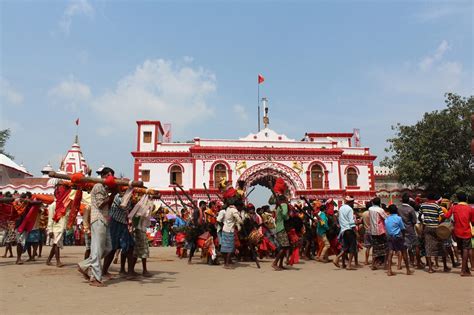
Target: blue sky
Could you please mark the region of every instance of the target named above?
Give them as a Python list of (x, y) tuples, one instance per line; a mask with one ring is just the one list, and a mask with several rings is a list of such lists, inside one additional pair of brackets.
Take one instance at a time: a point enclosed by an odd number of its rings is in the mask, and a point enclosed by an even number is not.
[(159, 120), (173, 124), (174, 140), (184, 141), (199, 136), (205, 138), (238, 138), (256, 130), (257, 73), (262, 73), (266, 78), (260, 94), (269, 98), (271, 128), (298, 140), (308, 131), (320, 132), (361, 130), (362, 143), (380, 157), (385, 156), (386, 139), (393, 135), (390, 126), (398, 122), (410, 124), (421, 118), (423, 113), (444, 107), (444, 92), (455, 92), (465, 96), (473, 95), (473, 3), (469, 1), (230, 1), (141, 1), (101, 2), (83, 1), (1, 1), (0, 128), (11, 128), (12, 134), (6, 150), (36, 175), (49, 160), (55, 169), (72, 143), (76, 128), (73, 121), (80, 117), (79, 136), (86, 159), (95, 170), (104, 162), (124, 175), (131, 176), (133, 163), (130, 153), (136, 146), (136, 119)]

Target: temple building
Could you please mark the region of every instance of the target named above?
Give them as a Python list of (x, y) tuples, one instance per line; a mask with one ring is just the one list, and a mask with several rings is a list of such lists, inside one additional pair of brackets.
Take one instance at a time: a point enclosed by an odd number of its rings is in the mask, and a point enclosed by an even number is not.
[[(24, 167), (19, 166), (7, 157), (1, 154), (0, 173), (1, 178), (0, 187), (0, 192), (4, 193), (8, 191), (12, 193), (16, 191), (20, 193), (26, 192), (48, 194), (53, 194), (55, 188), (47, 182), (49, 181), (48, 173), (54, 170), (52, 166), (48, 163), (40, 172), (44, 175), (41, 177), (35, 177), (24, 169)], [(87, 174), (89, 171), (89, 167), (82, 153), (79, 143), (78, 135), (76, 135), (74, 142), (62, 160), (60, 165), (57, 171), (69, 174), (80, 172)]]
[(327, 133), (307, 132), (301, 140), (292, 139), (269, 128), (267, 118), (264, 122), (265, 128), (258, 132), (238, 139), (208, 139), (196, 138), (190, 143), (171, 143), (160, 121), (137, 121), (137, 137), (136, 150), (131, 153), (134, 158), (134, 180), (143, 180), (146, 186), (160, 190), (165, 201), (172, 203), (176, 200), (174, 189), (177, 184), (181, 185), (189, 196), (194, 199), (207, 199), (208, 192), (212, 199), (217, 199), (218, 186), (223, 178), (235, 187), (238, 181), (243, 181), (248, 191), (251, 186), (259, 185), (270, 188), (277, 177), (281, 177), (287, 185), (292, 200), (298, 200), (302, 196), (321, 199), (333, 198), (341, 204), (344, 196), (351, 195), (359, 202), (364, 202), (376, 196), (374, 167), (373, 163), (376, 157), (370, 153), (369, 148), (360, 146), (358, 131), (343, 133)]

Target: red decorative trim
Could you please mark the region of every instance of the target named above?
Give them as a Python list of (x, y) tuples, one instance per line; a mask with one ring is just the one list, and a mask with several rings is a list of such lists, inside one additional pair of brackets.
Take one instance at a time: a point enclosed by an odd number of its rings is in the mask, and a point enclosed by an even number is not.
[(347, 172), (349, 168), (354, 168), (356, 171), (357, 175), (360, 175), (360, 171), (357, 166), (354, 165), (354, 164), (350, 164), (347, 166), (346, 167), (344, 171), (344, 174), (347, 175)]
[(370, 161), (374, 161), (377, 157), (378, 156), (370, 155), (362, 155), (348, 154), (344, 154), (340, 156), (341, 160), (357, 160)]
[(320, 161), (315, 161), (311, 162), (308, 166), (307, 171), (311, 172), (311, 168), (315, 165), (319, 165), (323, 168), (322, 169), (324, 173), (327, 169), (324, 163)]
[(169, 166), (167, 171), (169, 175), (170, 173), (170, 171), (173, 166), (175, 166), (175, 165), (180, 167), (183, 174), (184, 174), (185, 170), (184, 166), (180, 163), (176, 161), (174, 162), (172, 162)]
[(141, 145), (140, 147), (141, 140), (140, 142), (141, 130), (141, 126), (139, 123), (138, 127), (137, 136), (137, 150), (138, 152), (141, 151)]
[(305, 134), (309, 137), (318, 138), (328, 137), (343, 138), (349, 138), (353, 137), (354, 133), (307, 133)]
[(360, 188), (360, 186), (346, 186), (346, 190), (359, 190)]
[(184, 157), (191, 157), (191, 153), (189, 152), (131, 152), (132, 156), (136, 158), (143, 158), (147, 157), (151, 158), (168, 157), (177, 157), (175, 158)]
[(374, 190), (375, 188), (375, 182), (374, 167), (372, 162), (369, 166), (369, 177), (370, 189)]
[(158, 135), (158, 125), (155, 125), (155, 136), (154, 147), (154, 151), (157, 151)]
[(192, 159), (193, 173), (193, 189), (197, 188), (196, 187), (196, 160), (194, 159)]
[(134, 168), (134, 180), (137, 181), (139, 180), (139, 169), (142, 163), (141, 163), (136, 160), (135, 159)]
[(339, 188), (342, 189), (343, 189), (342, 186), (342, 182), (341, 167), (341, 163), (339, 159), (338, 163), (338, 167), (339, 183)]
[(194, 154), (196, 153), (227, 154), (261, 154), (272, 155), (277, 154), (300, 155), (336, 155), (334, 156), (342, 155), (343, 151), (342, 149), (324, 149), (316, 148), (312, 149), (304, 148), (266, 148), (244, 147), (235, 147), (217, 146), (213, 147), (195, 146), (190, 147), (190, 152)]

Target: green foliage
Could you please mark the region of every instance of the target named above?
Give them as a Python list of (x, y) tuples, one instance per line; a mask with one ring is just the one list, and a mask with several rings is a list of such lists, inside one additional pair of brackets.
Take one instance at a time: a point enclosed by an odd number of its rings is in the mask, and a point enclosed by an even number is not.
[(474, 111), (474, 96), (464, 98), (456, 94), (448, 93), (445, 101), (447, 108), (440, 111), (434, 111), (430, 113), (425, 113), (423, 119), (412, 126), (405, 126), (398, 124), (392, 128), (396, 133), (396, 137), (386, 140), (390, 145), (385, 151), (394, 155), (384, 158), (381, 164), (393, 168), (401, 183), (418, 187), (423, 187), (427, 190), (436, 192), (448, 196), (459, 190), (471, 190), (474, 186), (474, 177), (469, 168), (469, 161), (471, 157), (470, 144), (472, 138), (470, 122), (470, 116)]
[(12, 159), (13, 159), (13, 156), (12, 156), (7, 153), (6, 153), (4, 148), (7, 140), (10, 138), (10, 133), (11, 135), (10, 129), (3, 129), (5, 130), (0, 130), (0, 154), (3, 154), (7, 156)]

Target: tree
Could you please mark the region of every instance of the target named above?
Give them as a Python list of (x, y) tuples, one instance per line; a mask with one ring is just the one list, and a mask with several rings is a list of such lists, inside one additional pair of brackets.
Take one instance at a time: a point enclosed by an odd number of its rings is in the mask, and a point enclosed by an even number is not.
[(5, 152), (5, 149), (4, 149), (6, 142), (10, 137), (10, 129), (3, 129), (5, 130), (0, 130), (0, 154), (3, 154), (12, 159), (14, 157)]
[(449, 196), (460, 189), (474, 191), (474, 177), (469, 168), (469, 163), (471, 156), (470, 148), (471, 134), (470, 116), (474, 111), (474, 96), (464, 98), (456, 94), (448, 93), (445, 101), (447, 108), (442, 110), (424, 114), (423, 119), (412, 126), (396, 125), (391, 128), (396, 131), (396, 137), (386, 140), (390, 145), (385, 151), (393, 155), (384, 159), (381, 164), (392, 168), (401, 183), (418, 187), (423, 187), (427, 190)]

